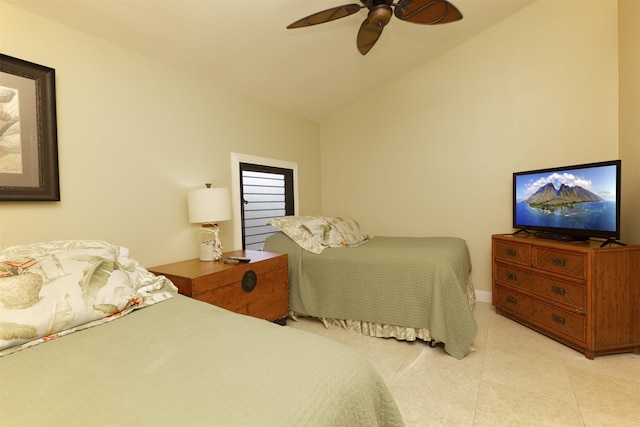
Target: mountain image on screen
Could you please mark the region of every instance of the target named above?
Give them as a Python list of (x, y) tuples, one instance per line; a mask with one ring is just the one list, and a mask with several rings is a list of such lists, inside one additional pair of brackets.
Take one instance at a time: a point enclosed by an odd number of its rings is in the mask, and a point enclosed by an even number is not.
[(546, 211), (554, 211), (560, 209), (571, 209), (575, 203), (590, 202), (597, 202), (605, 200), (594, 193), (579, 186), (572, 187), (562, 184), (557, 191), (552, 183), (549, 183), (539, 189), (530, 197), (522, 202), (533, 208)]

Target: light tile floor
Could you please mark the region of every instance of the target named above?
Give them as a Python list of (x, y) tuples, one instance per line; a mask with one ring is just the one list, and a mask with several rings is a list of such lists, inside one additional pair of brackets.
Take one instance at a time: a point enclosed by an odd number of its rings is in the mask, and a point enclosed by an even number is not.
[(640, 426), (640, 356), (631, 354), (601, 356), (589, 361), (584, 355), (502, 316), (496, 314), (491, 304), (478, 302), (473, 310), (478, 326), (478, 334), (474, 343), (475, 350), (460, 361), (446, 354), (442, 347), (431, 348), (423, 342), (410, 342), (368, 337), (336, 327), (327, 330), (319, 321), (307, 318), (287, 323), (291, 327), (326, 336), (344, 343), (362, 353), (379, 370), (395, 397), (407, 427), (445, 426)]

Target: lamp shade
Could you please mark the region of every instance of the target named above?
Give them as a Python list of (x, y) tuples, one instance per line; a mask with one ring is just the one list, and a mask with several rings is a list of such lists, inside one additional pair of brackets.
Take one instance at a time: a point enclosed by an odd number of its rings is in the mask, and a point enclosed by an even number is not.
[(201, 188), (188, 191), (188, 205), (189, 221), (192, 223), (214, 223), (231, 219), (231, 211), (229, 191), (225, 188)]

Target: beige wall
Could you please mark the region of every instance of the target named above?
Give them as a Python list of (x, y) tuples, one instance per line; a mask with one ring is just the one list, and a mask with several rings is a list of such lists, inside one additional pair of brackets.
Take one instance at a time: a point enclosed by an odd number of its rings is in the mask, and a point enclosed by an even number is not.
[[(299, 163), (299, 205), (302, 213), (321, 211), (319, 147), (319, 129), (318, 125), (227, 91), (209, 82), (157, 63), (141, 56), (0, 2), (0, 51), (5, 54), (51, 67), (56, 69), (59, 154), (62, 202), (56, 203), (34, 202), (24, 203), (0, 202), (0, 246), (53, 239), (86, 238), (104, 239), (129, 247), (133, 256), (148, 265), (197, 257), (197, 225), (188, 224), (186, 208), (186, 192), (211, 181), (216, 186), (231, 187), (230, 152), (236, 152)], [(228, 250), (235, 246), (231, 224), (227, 222), (221, 225), (223, 243)]]
[[(219, 186), (231, 185), (229, 154), (236, 152), (299, 163), (300, 213), (342, 214), (356, 217), (369, 232), (379, 235), (457, 235), (467, 240), (471, 249), (476, 288), (490, 291), (490, 234), (511, 231), (511, 175), (514, 171), (619, 158), (623, 158), (625, 210), (623, 239), (640, 244), (640, 225), (632, 214), (640, 209), (636, 175), (628, 176), (639, 162), (638, 145), (638, 30), (629, 22), (639, 14), (636, 0), (620, 0), (620, 78), (618, 74), (618, 11), (613, 1), (589, 0), (540, 0), (451, 52), (399, 80), (320, 126), (248, 99), (203, 80), (17, 9), (0, 1), (0, 52), (57, 69), (58, 121), (62, 201), (58, 203), (0, 203), (0, 246), (37, 240), (90, 237), (110, 240), (131, 247), (133, 255), (148, 265), (196, 256), (197, 226), (188, 225), (185, 204), (186, 191), (208, 180)], [(230, 223), (222, 223), (223, 241), (227, 248), (236, 247)], [(618, 117), (620, 121), (620, 154), (618, 150)]]
[(371, 234), (412, 236), (453, 235), (466, 239), (471, 250), (474, 282), (478, 290), (490, 291), (491, 285), (490, 237), (494, 233), (511, 232), (511, 199), (512, 173), (517, 171), (614, 159), (618, 158), (618, 113), (617, 10), (615, 2), (595, 0), (539, 0), (459, 47), (395, 82), (323, 125), (321, 132), (323, 205), (325, 214), (354, 215)]
[(623, 161), (623, 192), (621, 200), (623, 208), (622, 217), (622, 239), (627, 242), (640, 243), (640, 24), (640, 1), (634, 0), (619, 0), (619, 41), (620, 63), (620, 117), (619, 121), (620, 137), (620, 156)]

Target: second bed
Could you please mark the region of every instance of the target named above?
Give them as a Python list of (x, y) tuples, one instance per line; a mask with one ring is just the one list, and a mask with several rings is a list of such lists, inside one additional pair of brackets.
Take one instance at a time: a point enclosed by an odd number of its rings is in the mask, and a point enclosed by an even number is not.
[(328, 247), (317, 254), (304, 249), (290, 237), (280, 232), (268, 237), (263, 250), (289, 254), (290, 309), (293, 316), (304, 315), (320, 318), (325, 324), (332, 323), (373, 336), (412, 340), (419, 339), (444, 343), (445, 351), (459, 360), (471, 349), (477, 328), (472, 312), (474, 292), (470, 278), (471, 266), (469, 251), (465, 241), (455, 237), (375, 237), (352, 247)]

